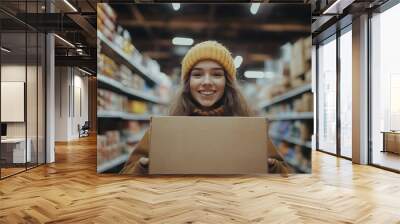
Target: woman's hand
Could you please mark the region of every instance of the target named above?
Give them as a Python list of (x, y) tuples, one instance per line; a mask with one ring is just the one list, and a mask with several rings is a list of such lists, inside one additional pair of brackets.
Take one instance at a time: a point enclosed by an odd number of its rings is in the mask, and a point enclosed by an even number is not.
[[(284, 162), (282, 162), (276, 159), (272, 158), (268, 158), (267, 161), (268, 165), (268, 169), (274, 173), (278, 173), (282, 175), (280, 176), (287, 177), (288, 177), (288, 169), (284, 164)], [(133, 174), (144, 175), (148, 175), (149, 169), (149, 158), (147, 157), (142, 157), (136, 162), (135, 166)]]
[(147, 157), (141, 157), (136, 163), (134, 167), (134, 169), (133, 173), (139, 175), (148, 175), (149, 173), (149, 169), (148, 171), (149, 165), (149, 158)]

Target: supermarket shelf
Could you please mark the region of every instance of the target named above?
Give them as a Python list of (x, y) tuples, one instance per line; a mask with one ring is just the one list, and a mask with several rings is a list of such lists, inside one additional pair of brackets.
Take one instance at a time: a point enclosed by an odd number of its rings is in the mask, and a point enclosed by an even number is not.
[(277, 115), (266, 115), (266, 117), (267, 119), (272, 121), (277, 120), (304, 120), (308, 119), (312, 120), (314, 117), (314, 116), (313, 112), (288, 112), (284, 113), (280, 113)]
[(306, 84), (305, 86), (299, 87), (279, 96), (273, 98), (272, 100), (268, 101), (264, 101), (259, 104), (260, 109), (261, 109), (272, 106), (273, 105), (289, 99), (290, 99), (299, 95), (306, 92), (311, 91), (311, 84)]
[(125, 162), (128, 160), (129, 156), (128, 154), (124, 154), (124, 155), (119, 156), (116, 158), (110, 161), (108, 161), (104, 163), (97, 166), (97, 172), (100, 173), (104, 172), (108, 170)]
[(287, 141), (287, 142), (298, 145), (309, 148), (310, 150), (311, 148), (311, 142), (305, 142), (296, 138), (288, 137), (282, 137), (277, 134), (271, 133), (270, 132), (270, 137), (275, 139)]
[(285, 160), (290, 166), (296, 170), (296, 172), (303, 173), (310, 173), (311, 171), (311, 167), (308, 168), (301, 166), (298, 163), (297, 159), (289, 158), (284, 158)]
[(126, 87), (119, 82), (113, 79), (102, 74), (98, 74), (97, 76), (97, 80), (103, 84), (107, 85), (108, 86), (119, 90), (119, 91), (132, 97), (136, 97), (152, 103), (161, 104), (166, 104), (166, 102), (164, 102), (158, 98), (154, 96), (148, 95), (147, 93)]
[(98, 111), (97, 113), (97, 117), (100, 118), (120, 118), (126, 120), (141, 120), (145, 121), (150, 120), (151, 115), (140, 115), (132, 114), (124, 112), (116, 111)]
[(99, 31), (97, 33), (97, 38), (100, 39), (103, 44), (109, 49), (106, 50), (110, 50), (121, 59), (123, 60), (124, 64), (128, 66), (133, 70), (137, 72), (144, 78), (147, 80), (151, 81), (153, 83), (159, 84), (159, 80), (153, 75), (151, 75), (149, 71), (143, 66), (138, 63), (125, 53), (122, 50), (122, 49), (113, 43), (104, 36), (104, 34)]

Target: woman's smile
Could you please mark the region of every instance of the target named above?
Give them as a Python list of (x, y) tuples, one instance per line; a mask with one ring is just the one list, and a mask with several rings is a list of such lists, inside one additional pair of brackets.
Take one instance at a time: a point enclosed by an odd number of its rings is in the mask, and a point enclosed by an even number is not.
[(200, 90), (198, 91), (201, 95), (206, 96), (211, 96), (215, 94), (217, 92), (213, 90)]

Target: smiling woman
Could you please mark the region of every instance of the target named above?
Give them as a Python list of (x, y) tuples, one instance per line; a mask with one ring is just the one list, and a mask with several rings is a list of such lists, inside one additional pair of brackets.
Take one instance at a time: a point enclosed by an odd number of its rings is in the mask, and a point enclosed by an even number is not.
[(217, 63), (213, 61), (209, 60), (205, 60), (198, 63), (192, 70), (190, 76), (190, 91), (192, 96), (199, 105), (205, 110), (209, 109), (219, 101), (223, 97), (226, 81), (223, 68)]
[(195, 45), (189, 50), (183, 59), (181, 73), (182, 85), (175, 98), (170, 110), (170, 115), (175, 116), (207, 115), (222, 116), (251, 116), (253, 113), (239, 89), (236, 79), (236, 69), (230, 51), (221, 44), (215, 41), (206, 41)]
[[(188, 52), (182, 60), (181, 87), (177, 94), (170, 110), (170, 115), (175, 116), (238, 116), (247, 117), (253, 115), (245, 99), (239, 89), (236, 79), (236, 69), (230, 51), (221, 44), (215, 41), (205, 41), (194, 46)], [(147, 132), (127, 161), (121, 173), (124, 174), (148, 174), (148, 166), (150, 162), (148, 158), (149, 152), (149, 132)], [(268, 153), (268, 171), (271, 173), (280, 173), (285, 174), (288, 172), (286, 164), (280, 155), (269, 140), (267, 140), (270, 147), (267, 148)]]

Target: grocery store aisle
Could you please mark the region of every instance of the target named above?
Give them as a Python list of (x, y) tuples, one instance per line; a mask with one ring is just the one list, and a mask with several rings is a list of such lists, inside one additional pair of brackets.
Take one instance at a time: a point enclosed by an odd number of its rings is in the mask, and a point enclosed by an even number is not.
[(129, 176), (96, 174), (96, 140), (94, 136), (79, 140), (57, 145), (55, 164), (48, 164), (4, 180), (0, 182), (0, 223), (19, 223), (60, 222), (77, 223), (89, 220), (98, 223), (134, 222), (147, 223), (189, 223), (193, 222), (212, 223), (240, 223), (259, 222), (300, 223), (321, 222), (325, 223), (350, 222), (395, 223), (400, 220), (400, 200), (393, 200), (400, 197), (400, 180), (397, 174), (368, 166), (354, 165), (349, 161), (318, 152), (313, 152), (313, 175), (297, 175), (286, 178), (278, 176), (193, 176), (148, 177), (134, 178)]

